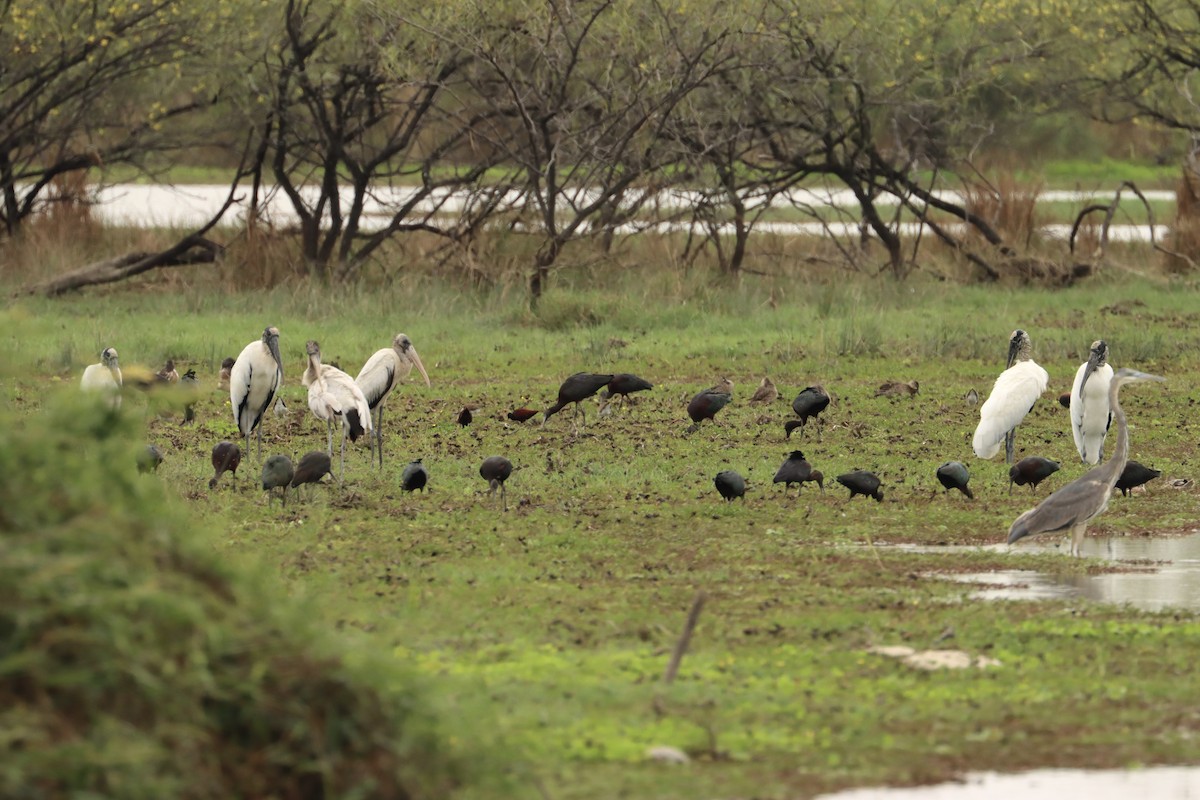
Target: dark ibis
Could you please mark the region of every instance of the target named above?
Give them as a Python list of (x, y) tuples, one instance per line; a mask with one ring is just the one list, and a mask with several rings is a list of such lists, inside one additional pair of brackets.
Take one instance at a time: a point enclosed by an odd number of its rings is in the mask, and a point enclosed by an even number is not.
[(139, 453), (137, 460), (138, 471), (142, 473), (155, 472), (164, 460), (163, 454), (160, 448), (154, 444), (147, 444), (145, 448)]
[(332, 461), (330, 456), (327, 452), (318, 450), (309, 452), (302, 456), (295, 468), (293, 476), (290, 482), (290, 487), (296, 488), (304, 484), (319, 483), (326, 474), (332, 475)]
[(726, 501), (732, 501), (738, 498), (744, 499), (746, 488), (745, 480), (738, 472), (731, 470), (720, 471), (713, 480), (717, 490)]
[(1079, 557), (1088, 524), (1107, 508), (1113, 489), (1127, 465), (1129, 446), (1128, 428), (1126, 417), (1119, 404), (1119, 389), (1126, 384), (1147, 381), (1165, 381), (1162, 377), (1123, 367), (1114, 373), (1108, 392), (1109, 407), (1117, 426), (1117, 437), (1112, 456), (1105, 462), (1064, 486), (1018, 517), (1010, 528), (1007, 541), (1010, 545), (1027, 536), (1058, 532), (1071, 532), (1071, 554)]
[(502, 456), (492, 456), (485, 459), (480, 467), (479, 473), (489, 484), (489, 495), (494, 494), (499, 487), (504, 510), (507, 511), (505, 492), (505, 482), (513, 472), (513, 465), (508, 459)]
[(882, 502), (883, 496), (880, 479), (874, 473), (863, 470), (854, 470), (854, 471), (837, 476), (836, 481), (850, 490), (850, 499), (859, 494), (872, 497), (878, 502)]
[(1071, 407), (1071, 392), (1064, 392), (1059, 395), (1058, 401), (1061, 406), (1068, 409)]
[(237, 469), (240, 464), (241, 450), (238, 444), (230, 441), (221, 441), (213, 447), (211, 459), (214, 470), (214, 475), (209, 482), (209, 489), (214, 489), (221, 475), (227, 471), (236, 476)]
[(1114, 487), (1121, 491), (1123, 496), (1128, 496), (1131, 490), (1161, 476), (1161, 471), (1147, 467), (1136, 461), (1127, 462)]
[(974, 495), (968, 485), (969, 477), (969, 471), (963, 463), (956, 461), (948, 461), (939, 466), (936, 471), (937, 478), (948, 493), (950, 489), (957, 489), (972, 500)]
[(768, 376), (764, 376), (750, 399), (750, 404), (771, 404), (778, 398), (779, 394), (778, 389)]
[(1041, 482), (1060, 469), (1060, 463), (1043, 457), (1029, 456), (1018, 461), (1009, 469), (1010, 483), (1009, 493), (1011, 494), (1013, 485), (1023, 486), (1029, 485), (1032, 492)]
[(1006, 369), (998, 376), (988, 397), (980, 408), (980, 419), (973, 437), (973, 449), (977, 457), (989, 460), (999, 452), (1001, 442), (1005, 443), (1005, 457), (1008, 464), (1013, 462), (1015, 443), (1015, 430), (1047, 387), (1049, 379), (1047, 372), (1033, 360), (1031, 339), (1025, 331), (1017, 329), (1010, 336)]
[(785, 493), (793, 483), (799, 484), (810, 479), (813, 469), (811, 465), (800, 450), (792, 450), (775, 474), (772, 483), (785, 483)]
[(789, 420), (784, 423), (785, 434), (785, 438), (789, 439), (793, 431), (803, 427), (804, 423), (799, 420)]
[(586, 413), (581, 406), (582, 401), (594, 395), (609, 384), (614, 378), (614, 374), (602, 374), (579, 372), (568, 377), (559, 388), (556, 403), (551, 406), (544, 411), (543, 424), (552, 416), (560, 411), (569, 403), (575, 403), (575, 416), (582, 414), (586, 425)]
[(830, 402), (830, 396), (822, 385), (817, 384), (805, 388), (795, 397), (792, 404), (793, 410), (799, 418), (799, 427), (803, 428), (811, 418), (816, 418), (818, 423), (818, 439), (820, 435), (820, 415), (828, 406)]
[(456, 419), (457, 423), (464, 428), (471, 424), (473, 420), (473, 416), (471, 410), (468, 408), (464, 407), (459, 413)]
[(688, 428), (688, 432), (694, 432), (698, 430), (704, 420), (713, 420), (718, 412), (731, 402), (733, 383), (726, 378), (718, 384), (695, 395), (688, 404), (687, 412), (694, 424)]
[(507, 413), (507, 418), (519, 423), (523, 423), (533, 417), (538, 413), (536, 410), (523, 407), (515, 409)]
[(264, 491), (268, 492), (268, 505), (270, 505), (271, 491), (276, 488), (281, 488), (282, 505), (286, 508), (286, 501), (287, 489), (293, 479), (294, 471), (292, 461), (288, 456), (280, 454), (271, 456), (264, 462), (262, 473), (262, 486)]
[(630, 394), (641, 391), (646, 391), (653, 388), (653, 384), (646, 380), (630, 373), (619, 373), (615, 375), (601, 394), (606, 406), (612, 397), (619, 395), (621, 399), (621, 405), (624, 406)]
[(404, 491), (411, 492), (419, 489), (423, 491), (427, 483), (428, 477), (428, 473), (426, 469), (423, 465), (421, 459), (416, 459), (408, 464), (404, 469), (401, 476), (401, 486)]

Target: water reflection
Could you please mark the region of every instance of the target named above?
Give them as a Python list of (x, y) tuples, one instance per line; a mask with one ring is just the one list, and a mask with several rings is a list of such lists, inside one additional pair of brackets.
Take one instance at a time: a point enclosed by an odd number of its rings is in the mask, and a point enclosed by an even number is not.
[(818, 800), (1005, 800), (1016, 797), (1026, 800), (1060, 800), (1066, 798), (1087, 796), (1088, 800), (1124, 800), (1138, 796), (1166, 800), (1200, 797), (1200, 767), (1155, 767), (1135, 770), (1040, 770), (1017, 774), (971, 773), (960, 782), (921, 787), (860, 789), (819, 796)]
[[(971, 596), (986, 599), (1045, 599), (1080, 597), (1102, 602), (1132, 605), (1143, 610), (1159, 610), (1170, 608), (1200, 610), (1200, 534), (1171, 537), (1087, 537), (1083, 545), (1083, 556), (1118, 563), (1124, 571), (1095, 575), (1052, 576), (1028, 570), (1013, 570), (938, 576), (953, 580), (980, 584), (985, 587)], [(981, 548), (896, 546), (905, 550), (930, 553), (955, 551), (1020, 552), (1069, 552), (1069, 544), (1064, 537), (1035, 540), (1010, 548), (1006, 545), (988, 545)]]

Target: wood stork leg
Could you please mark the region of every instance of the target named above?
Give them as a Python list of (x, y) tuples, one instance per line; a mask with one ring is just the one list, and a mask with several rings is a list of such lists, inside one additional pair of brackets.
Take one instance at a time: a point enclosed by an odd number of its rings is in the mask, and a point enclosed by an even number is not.
[(1015, 446), (1015, 427), (1005, 434), (1006, 465), (1007, 464), (1011, 465), (1013, 462)]
[(503, 510), (507, 513), (506, 490), (505, 486), (502, 482), (500, 485), (500, 492)]
[(346, 434), (345, 425), (342, 428), (342, 434), (340, 450), (340, 474), (339, 481), (344, 483), (344, 457)]
[(377, 418), (375, 424), (374, 437), (377, 445), (378, 461), (379, 468), (382, 469), (383, 463), (382, 430), (382, 417), (384, 406), (382, 401), (377, 408)]
[(327, 451), (331, 458), (332, 456), (332, 440), (333, 420), (331, 418), (326, 420), (327, 422)]

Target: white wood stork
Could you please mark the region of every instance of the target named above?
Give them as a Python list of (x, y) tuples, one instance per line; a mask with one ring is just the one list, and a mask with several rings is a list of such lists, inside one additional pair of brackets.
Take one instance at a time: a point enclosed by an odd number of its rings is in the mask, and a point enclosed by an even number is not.
[(380, 469), (383, 463), (382, 442), (382, 415), (386, 399), (400, 381), (407, 377), (415, 365), (429, 387), (430, 380), (421, 360), (408, 336), (399, 332), (394, 338), (391, 347), (378, 350), (366, 362), (354, 380), (366, 398), (369, 408), (377, 415), (374, 421), (374, 437)]
[(109, 393), (111, 397), (110, 403), (113, 409), (120, 408), (122, 400), (120, 392), (123, 382), (122, 375), (119, 365), (117, 351), (110, 346), (102, 350), (100, 363), (90, 365), (85, 369), (81, 381), (81, 389), (88, 391), (99, 391)]
[(1070, 413), (1075, 444), (1083, 462), (1089, 464), (1097, 464), (1103, 456), (1103, 446), (1112, 418), (1108, 397), (1108, 390), (1114, 374), (1113, 367), (1107, 363), (1108, 347), (1102, 339), (1092, 343), (1088, 360), (1080, 366), (1076, 374), (1071, 394)]
[(248, 454), (250, 434), (257, 428), (258, 456), (261, 460), (261, 421), (275, 394), (282, 385), (283, 375), (278, 343), (280, 331), (274, 326), (265, 329), (260, 340), (249, 343), (237, 357), (230, 371), (230, 391), (231, 405), (235, 421), (246, 440), (246, 450)]
[(1006, 462), (1012, 464), (1016, 429), (1048, 385), (1048, 375), (1045, 369), (1032, 360), (1032, 347), (1030, 338), (1024, 330), (1017, 329), (1011, 334), (1007, 366), (994, 383), (991, 393), (980, 409), (980, 421), (973, 436), (973, 450), (978, 457), (986, 459), (994, 457), (998, 452), (1001, 441), (1005, 442)]
[(345, 440), (348, 434), (352, 442), (365, 433), (370, 434), (373, 428), (370, 407), (361, 389), (347, 373), (333, 366), (321, 364), (319, 344), (311, 339), (306, 345), (309, 363), (302, 377), (302, 383), (308, 387), (308, 403), (313, 415), (327, 423), (328, 451), (332, 457), (332, 431), (335, 418), (340, 419), (342, 430), (340, 479), (344, 479), (344, 460)]

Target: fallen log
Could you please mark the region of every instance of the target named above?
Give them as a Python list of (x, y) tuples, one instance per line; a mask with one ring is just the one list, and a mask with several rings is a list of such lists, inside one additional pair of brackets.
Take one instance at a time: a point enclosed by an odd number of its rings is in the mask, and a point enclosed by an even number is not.
[(92, 263), (44, 282), (19, 290), (16, 295), (37, 295), (53, 297), (85, 287), (117, 282), (157, 268), (185, 266), (204, 263), (214, 263), (223, 248), (219, 244), (199, 236), (190, 236), (161, 252), (134, 252)]

